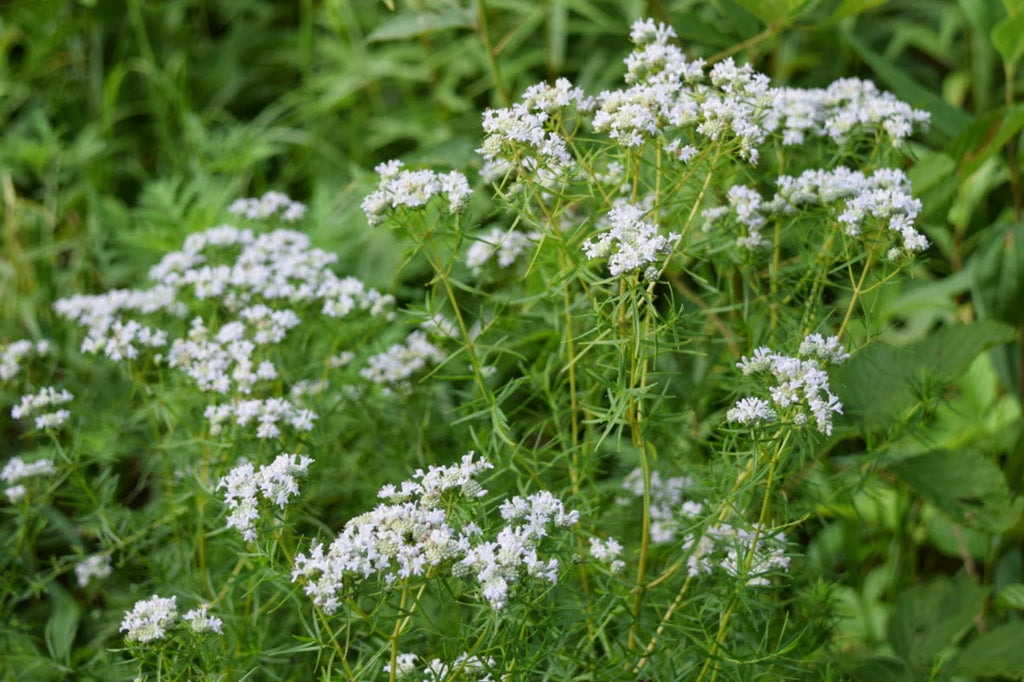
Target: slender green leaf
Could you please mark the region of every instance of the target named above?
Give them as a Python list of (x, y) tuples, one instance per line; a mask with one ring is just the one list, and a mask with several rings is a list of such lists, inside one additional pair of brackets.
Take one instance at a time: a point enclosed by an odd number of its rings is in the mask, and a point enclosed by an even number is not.
[(368, 42), (377, 42), (403, 40), (448, 29), (459, 28), (472, 28), (474, 24), (474, 15), (471, 9), (457, 9), (453, 8), (441, 11), (404, 12), (391, 17), (375, 29), (367, 38)]

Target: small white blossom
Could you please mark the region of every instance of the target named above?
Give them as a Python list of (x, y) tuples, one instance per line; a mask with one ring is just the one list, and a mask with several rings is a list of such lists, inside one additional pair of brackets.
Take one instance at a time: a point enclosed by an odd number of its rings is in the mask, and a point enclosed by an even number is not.
[(779, 410), (796, 407), (790, 411), (795, 422), (804, 424), (808, 411), (813, 418), (818, 431), (831, 436), (833, 414), (842, 414), (842, 402), (831, 392), (828, 376), (820, 363), (839, 364), (849, 357), (836, 337), (824, 338), (819, 334), (812, 334), (805, 338), (796, 357), (783, 356), (765, 347), (757, 348), (749, 359), (745, 356), (736, 365), (746, 376), (770, 373), (776, 382), (768, 388), (771, 403), (762, 398), (748, 397), (741, 399), (727, 414), (728, 419), (749, 426), (755, 426), (777, 419)]
[(218, 616), (213, 616), (208, 613), (209, 605), (203, 604), (197, 608), (190, 610), (183, 615), (183, 620), (187, 621), (193, 631), (200, 634), (209, 632), (213, 632), (219, 634), (223, 634), (223, 622)]
[(232, 203), (228, 210), (232, 214), (242, 216), (251, 220), (266, 220), (277, 214), (286, 222), (296, 222), (304, 216), (307, 210), (306, 206), (292, 200), (287, 196), (279, 192), (271, 191), (258, 198), (239, 199)]
[(465, 261), (467, 266), (478, 276), (482, 273), (484, 266), (494, 258), (502, 269), (510, 267), (519, 257), (522, 253), (540, 239), (540, 234), (536, 232), (524, 233), (514, 230), (506, 230), (495, 227), (472, 244), (468, 249)]
[(218, 482), (218, 489), (225, 489), (225, 502), (230, 512), (227, 519), (227, 527), (237, 529), (246, 541), (256, 541), (255, 521), (259, 518), (259, 496), (284, 509), (290, 498), (299, 493), (296, 477), (305, 476), (309, 465), (313, 462), (312, 458), (283, 452), (269, 465), (263, 466), (256, 470), (252, 463), (243, 462), (234, 468)]
[(638, 206), (628, 203), (618, 203), (608, 214), (609, 228), (583, 245), (584, 252), (589, 259), (607, 258), (610, 274), (617, 276), (654, 267), (660, 263), (662, 259), (672, 252), (673, 244), (680, 236), (673, 232), (665, 236), (659, 234), (656, 227), (643, 219), (644, 211)]
[(125, 638), (130, 642), (145, 643), (162, 638), (177, 616), (176, 596), (165, 598), (154, 596), (149, 599), (137, 602), (131, 611), (126, 613), (119, 630), (126, 633)]
[(0, 346), (0, 380), (7, 381), (13, 378), (20, 372), (22, 360), (29, 355), (43, 356), (49, 353), (49, 342), (44, 340), (36, 342), (25, 340), (17, 340), (4, 345)]
[(79, 587), (86, 587), (89, 583), (95, 579), (102, 579), (107, 577), (112, 573), (111, 560), (109, 555), (103, 554), (98, 554), (87, 557), (75, 565), (74, 569)]
[(404, 344), (394, 344), (387, 351), (370, 357), (367, 361), (367, 366), (360, 370), (360, 376), (374, 383), (381, 385), (401, 385), (414, 374), (431, 364), (436, 364), (445, 360), (445, 355), (428, 340), (425, 333), (417, 330), (410, 333)]
[(468, 181), (463, 174), (457, 171), (441, 174), (428, 170), (411, 171), (402, 169), (404, 164), (396, 159), (376, 167), (381, 179), (376, 190), (362, 201), (362, 208), (369, 224), (374, 227), (383, 221), (387, 212), (400, 207), (416, 209), (425, 206), (434, 196), (445, 196), (451, 213), (457, 213), (463, 210), (471, 191)]

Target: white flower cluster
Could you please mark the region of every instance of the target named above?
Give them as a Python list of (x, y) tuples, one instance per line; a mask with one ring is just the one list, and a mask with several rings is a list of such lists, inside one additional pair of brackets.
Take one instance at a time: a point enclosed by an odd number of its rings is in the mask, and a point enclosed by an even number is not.
[(338, 595), (347, 581), (375, 575), (389, 583), (402, 578), (428, 575), (431, 570), (451, 561), (453, 573), (460, 576), (474, 575), (481, 584), (483, 596), (493, 608), (500, 609), (505, 605), (514, 583), (524, 576), (553, 580), (557, 579), (558, 560), (542, 561), (537, 552), (540, 541), (549, 534), (550, 526), (572, 526), (578, 519), (578, 512), (567, 512), (562, 503), (546, 491), (525, 498), (515, 497), (501, 504), (501, 516), (508, 522), (493, 541), (484, 541), (481, 529), (471, 522), (462, 522), (444, 503), (444, 493), (455, 490), (469, 502), (486, 494), (475, 478), (493, 465), (469, 452), (457, 465), (418, 470), (412, 478), (397, 486), (389, 484), (380, 490), (379, 497), (385, 501), (373, 510), (350, 520), (327, 549), (322, 543), (315, 543), (307, 554), (296, 556), (292, 580), (305, 582), (305, 591), (317, 605), (329, 612), (335, 611), (340, 604)]
[(578, 523), (578, 511), (566, 511), (562, 502), (547, 491), (542, 491), (527, 498), (515, 497), (502, 503), (500, 510), (503, 518), (511, 524), (501, 529), (494, 541), (480, 543), (468, 549), (457, 570), (461, 573), (467, 570), (472, 571), (481, 584), (483, 596), (494, 609), (501, 609), (506, 605), (512, 585), (517, 581), (523, 571), (530, 577), (556, 583), (558, 575), (558, 561), (554, 558), (544, 561), (538, 557), (538, 548), (541, 540), (547, 536), (551, 527), (568, 527)]
[(49, 353), (49, 342), (45, 340), (34, 342), (22, 339), (0, 346), (0, 381), (8, 381), (17, 375), (21, 369), (21, 362), (26, 356), (33, 354), (41, 356)]
[(727, 412), (727, 419), (748, 426), (758, 426), (776, 419), (781, 411), (786, 411), (795, 424), (804, 425), (812, 416), (819, 432), (828, 435), (832, 434), (834, 414), (842, 414), (842, 402), (831, 392), (828, 376), (822, 364), (840, 364), (849, 357), (836, 337), (823, 338), (820, 334), (811, 334), (803, 340), (796, 358), (775, 353), (766, 347), (758, 347), (749, 359), (745, 355), (737, 365), (745, 375), (771, 374), (775, 382), (769, 389), (770, 400), (757, 397), (742, 398)]
[(218, 482), (217, 489), (225, 488), (225, 502), (230, 512), (227, 519), (228, 527), (237, 529), (246, 541), (256, 541), (255, 521), (259, 518), (259, 496), (284, 509), (290, 497), (298, 494), (298, 484), (296, 477), (306, 476), (308, 467), (313, 461), (310, 457), (282, 452), (271, 464), (255, 469), (252, 463), (244, 462), (234, 468)]
[(51, 408), (66, 404), (73, 399), (73, 395), (65, 389), (58, 390), (53, 387), (44, 387), (35, 393), (22, 396), (18, 405), (12, 407), (11, 414), (14, 419), (20, 420), (35, 416), (35, 428), (40, 429), (54, 428), (64, 423), (70, 416), (70, 412), (66, 409), (51, 410)]
[(803, 145), (807, 136), (828, 137), (838, 144), (845, 145), (856, 135), (875, 136), (880, 131), (889, 137), (894, 146), (898, 146), (917, 129), (927, 124), (931, 118), (928, 112), (914, 109), (888, 92), (880, 91), (874, 83), (854, 78), (839, 79), (823, 89), (778, 88), (773, 90), (775, 122), (772, 129), (781, 129), (783, 145)]
[[(451, 679), (455, 672), (459, 674), (459, 679), (471, 674), (475, 676), (476, 682), (494, 682), (492, 675), (486, 672), (485, 664), (480, 658), (462, 653), (451, 664), (435, 658), (425, 664), (422, 670), (417, 670), (417, 662), (419, 658), (416, 654), (406, 653), (397, 655), (395, 676), (399, 679), (417, 679), (423, 682), (432, 682)], [(493, 668), (495, 664), (494, 659), (488, 659), (486, 666)], [(384, 665), (383, 672), (391, 673), (390, 663)]]
[(360, 370), (360, 375), (375, 384), (403, 388), (407, 379), (428, 365), (442, 362), (445, 358), (444, 353), (431, 343), (424, 332), (417, 330), (409, 334), (404, 344), (394, 344), (382, 353), (369, 357), (366, 366)]
[(625, 562), (619, 559), (623, 550), (622, 544), (612, 537), (605, 540), (595, 537), (589, 538), (590, 552), (594, 559), (609, 566), (609, 570), (614, 573), (618, 573), (624, 570), (625, 566)]
[(737, 185), (729, 190), (727, 205), (704, 210), (705, 229), (710, 229), (724, 220), (733, 219), (745, 228), (747, 234), (738, 240), (741, 247), (754, 248), (770, 244), (761, 234), (761, 229), (769, 218), (790, 216), (800, 211), (818, 207), (825, 208), (850, 237), (859, 237), (869, 220), (885, 228), (899, 243), (888, 252), (887, 257), (892, 260), (924, 251), (929, 245), (927, 238), (915, 229), (914, 223), (923, 208), (921, 202), (912, 196), (909, 179), (900, 169), (880, 169), (869, 175), (841, 167), (830, 171), (815, 169), (806, 171), (797, 177), (781, 176), (778, 180), (778, 190), (771, 200), (766, 201), (753, 189)]
[(27, 489), (25, 485), (19, 482), (27, 478), (42, 476), (52, 476), (57, 472), (51, 459), (40, 459), (27, 463), (19, 457), (12, 457), (0, 472), (0, 480), (6, 485), (4, 493), (13, 504), (25, 496)]
[(224, 424), (233, 418), (235, 424), (243, 428), (252, 423), (258, 424), (255, 436), (261, 439), (273, 439), (281, 435), (280, 424), (287, 424), (296, 431), (307, 432), (311, 429), (318, 415), (311, 410), (299, 407), (285, 398), (237, 400), (229, 403), (221, 403), (208, 406), (204, 412), (204, 417), (209, 420), (211, 435), (219, 435), (223, 430)]
[(75, 565), (74, 570), (79, 587), (85, 587), (94, 580), (105, 578), (112, 574), (111, 560), (110, 556), (106, 554), (98, 554), (87, 557)]
[[(143, 644), (162, 638), (167, 634), (167, 630), (174, 625), (178, 617), (176, 596), (164, 598), (155, 595), (151, 598), (136, 602), (132, 610), (126, 613), (119, 631), (125, 632), (125, 638), (128, 642)], [(192, 631), (200, 634), (210, 632), (221, 634), (223, 624), (221, 619), (208, 613), (209, 606), (204, 604), (185, 613), (182, 618), (190, 627)]]
[[(597, 98), (599, 106), (593, 120), (595, 131), (604, 132), (624, 146), (637, 147), (672, 128), (692, 127), (707, 139), (717, 141), (727, 133), (739, 142), (739, 156), (755, 164), (759, 157), (758, 146), (767, 138), (773, 105), (772, 91), (767, 77), (754, 71), (749, 65), (738, 65), (730, 58), (715, 65), (705, 77), (703, 60), (689, 61), (680, 49), (669, 42), (677, 36), (671, 27), (648, 20), (634, 22), (631, 36), (637, 48), (626, 58), (628, 88), (602, 92)], [(683, 162), (688, 161), (697, 151), (690, 145), (683, 145), (677, 137), (669, 144), (670, 151)]]
[(200, 634), (212, 632), (218, 634), (223, 634), (223, 621), (218, 617), (209, 614), (209, 604), (203, 604), (198, 607), (187, 612), (183, 616), (183, 620), (188, 623), (193, 632)]
[(472, 244), (467, 252), (465, 262), (475, 275), (480, 276), (485, 265), (492, 260), (496, 260), (500, 268), (508, 268), (518, 259), (520, 255), (540, 239), (541, 235), (536, 232), (524, 233), (513, 229), (509, 230), (495, 227)]
[(607, 216), (610, 227), (583, 245), (584, 252), (589, 259), (607, 258), (610, 274), (617, 276), (645, 269), (644, 276), (648, 279), (656, 278), (659, 271), (657, 264), (672, 251), (674, 242), (679, 239), (679, 235), (673, 232), (665, 236), (658, 233), (656, 226), (644, 220), (644, 210), (638, 206), (625, 202), (617, 202)]
[[(94, 296), (76, 296), (58, 301), (54, 307), (59, 314), (86, 327), (88, 333), (82, 347), (84, 352), (102, 353), (115, 360), (138, 357), (141, 348), (167, 348), (166, 357), (156, 357), (190, 378), (199, 390), (233, 397), (233, 401), (207, 409), (214, 432), (232, 415), (239, 426), (258, 421), (260, 438), (276, 438), (283, 422), (302, 432), (310, 429), (315, 415), (278, 399), (242, 400), (260, 384), (278, 379), (278, 367), (269, 359), (271, 347), (284, 341), (290, 331), (300, 325), (304, 316), (316, 314), (339, 319), (359, 309), (374, 317), (390, 316), (394, 298), (369, 289), (354, 277), (339, 277), (329, 269), (338, 256), (312, 247), (308, 235), (284, 229), (258, 235), (251, 230), (222, 225), (187, 237), (181, 250), (166, 254), (150, 271), (151, 289), (117, 290)], [(194, 317), (185, 336), (169, 340), (166, 331), (148, 326), (136, 318), (159, 315), (181, 318), (189, 312), (188, 301), (215, 301), (223, 307), (208, 317)], [(298, 210), (274, 194), (236, 207), (253, 214), (283, 210), (285, 214)]]
[(377, 190), (364, 198), (362, 208), (370, 225), (375, 226), (383, 222), (387, 212), (398, 207), (417, 208), (423, 207), (435, 196), (443, 195), (446, 199), (451, 213), (457, 213), (462, 211), (471, 193), (471, 189), (466, 178), (461, 172), (455, 171), (445, 174), (440, 174), (430, 170), (420, 170), (416, 171), (402, 170), (403, 162), (398, 160), (392, 160), (374, 167), (380, 176), (380, 180)]
[[(663, 477), (658, 471), (652, 471), (650, 487), (651, 491), (650, 514), (651, 519), (650, 534), (652, 542), (661, 544), (675, 541), (680, 530), (678, 516), (681, 509), (689, 516), (693, 516), (701, 512), (702, 506), (698, 503), (683, 499), (685, 490), (693, 487), (694, 483), (691, 477)], [(626, 476), (621, 486), (629, 495), (618, 498), (616, 502), (620, 506), (627, 506), (642, 498), (644, 490), (642, 469), (636, 468)]]
[(166, 629), (171, 626), (178, 615), (177, 608), (177, 596), (164, 598), (155, 595), (151, 598), (136, 602), (132, 610), (126, 613), (119, 630), (126, 633), (125, 637), (127, 641), (137, 643), (145, 643), (162, 638), (166, 633)]
[(592, 100), (565, 78), (559, 78), (553, 86), (543, 83), (532, 86), (524, 94), (522, 100), (507, 108), (485, 110), (483, 117), (483, 129), (486, 135), (481, 147), (477, 150), (487, 161), (481, 175), (497, 179), (511, 172), (521, 169), (531, 172), (544, 172), (548, 180), (563, 176), (574, 166), (565, 141), (557, 129), (552, 130), (559, 119), (558, 113), (573, 106), (580, 111), (589, 110), (593, 105)]
[(294, 201), (281, 192), (269, 191), (259, 198), (245, 198), (234, 201), (228, 208), (229, 213), (245, 217), (250, 220), (266, 220), (280, 213), (280, 219), (286, 222), (295, 222), (302, 219), (307, 212), (307, 208), (304, 204)]
[(740, 157), (756, 165), (760, 155), (759, 147), (773, 134), (787, 145), (801, 144), (809, 137), (827, 138), (844, 145), (857, 136), (885, 135), (896, 145), (928, 121), (928, 113), (914, 109), (866, 81), (842, 79), (823, 89), (772, 88), (768, 78), (747, 65), (738, 65), (730, 58), (718, 63), (706, 72), (704, 60), (690, 60), (671, 41), (677, 37), (673, 27), (647, 19), (634, 22), (630, 34), (635, 47), (626, 58), (625, 88), (603, 91), (593, 100), (562, 78), (553, 87), (543, 83), (528, 90), (522, 101), (507, 109), (489, 110), (484, 115), (485, 142), (479, 151), (491, 166), (500, 166), (500, 173), (486, 172), (497, 177), (513, 169), (531, 172), (554, 168), (556, 176), (574, 165), (565, 140), (549, 124), (555, 113), (573, 104), (581, 112), (594, 111), (592, 126), (625, 147), (635, 148), (659, 136), (666, 136), (666, 150), (685, 163), (698, 152), (694, 144), (698, 135), (709, 141), (735, 140)]

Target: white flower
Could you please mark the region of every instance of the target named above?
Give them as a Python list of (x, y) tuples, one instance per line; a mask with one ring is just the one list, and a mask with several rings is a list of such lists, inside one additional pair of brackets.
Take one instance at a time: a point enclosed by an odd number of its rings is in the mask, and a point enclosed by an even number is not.
[(460, 171), (452, 171), (446, 174), (439, 174), (430, 170), (422, 170), (414, 171), (402, 170), (404, 164), (396, 159), (376, 167), (381, 179), (376, 190), (362, 201), (362, 208), (369, 224), (373, 226), (380, 224), (389, 210), (401, 207), (416, 209), (426, 205), (435, 196), (443, 195), (447, 200), (451, 214), (459, 212), (464, 208), (471, 191), (468, 181)]
[(307, 210), (306, 206), (293, 200), (279, 192), (271, 191), (258, 198), (239, 199), (232, 203), (228, 210), (232, 214), (243, 216), (251, 220), (266, 220), (279, 213), (281, 219), (287, 222), (296, 222), (304, 216)]
[(633, 204), (621, 202), (616, 204), (608, 214), (610, 228), (584, 244), (582, 249), (589, 259), (607, 258), (610, 273), (615, 276), (646, 269), (650, 266), (656, 266), (665, 257), (672, 252), (673, 244), (680, 236), (672, 232), (666, 236), (660, 235), (654, 225), (643, 220), (644, 212), (642, 208)]
[(86, 587), (93, 579), (102, 579), (107, 577), (112, 573), (111, 560), (109, 555), (103, 554), (98, 554), (87, 557), (75, 565), (74, 569), (79, 587)]
[(227, 519), (227, 527), (237, 529), (246, 541), (256, 541), (255, 521), (259, 518), (258, 497), (263, 497), (283, 510), (291, 497), (298, 494), (298, 484), (295, 477), (306, 476), (308, 466), (314, 461), (309, 456), (281, 453), (271, 464), (255, 469), (252, 463), (243, 461), (218, 481), (217, 489), (225, 489), (225, 502), (230, 512)]
[(747, 397), (739, 400), (727, 413), (727, 420), (736, 421), (743, 425), (754, 426), (777, 420), (777, 413), (770, 407), (768, 402), (762, 399), (754, 397)]
[(162, 638), (177, 616), (176, 603), (177, 596), (166, 598), (154, 596), (149, 599), (137, 602), (131, 611), (126, 613), (120, 628), (129, 642), (144, 643)]
[(223, 634), (223, 622), (219, 617), (213, 616), (208, 614), (209, 605), (203, 604), (197, 608), (190, 610), (183, 615), (183, 619), (188, 622), (192, 630), (197, 633), (213, 632), (219, 634)]
[(51, 459), (40, 459), (30, 462), (26, 462), (19, 457), (12, 457), (5, 465), (0, 473), (0, 480), (9, 484), (14, 484), (27, 478), (39, 476), (53, 476), (57, 471)]
[(429, 342), (425, 333), (417, 330), (410, 333), (404, 344), (394, 344), (387, 351), (370, 357), (367, 361), (367, 366), (360, 370), (360, 376), (374, 383), (381, 385), (399, 385), (429, 364), (437, 364), (444, 360), (445, 356), (439, 349)]
[(514, 230), (505, 230), (501, 228), (495, 227), (472, 244), (467, 252), (465, 262), (475, 274), (479, 276), (487, 262), (494, 258), (501, 268), (508, 268), (515, 262), (524, 251), (540, 239), (540, 234), (536, 232), (524, 233)]
[(842, 402), (830, 391), (829, 378), (819, 363), (839, 364), (849, 357), (836, 337), (823, 338), (820, 334), (810, 334), (801, 344), (797, 357), (790, 357), (775, 353), (765, 347), (757, 348), (751, 358), (743, 357), (737, 365), (746, 376), (769, 373), (776, 382), (768, 388), (772, 403), (761, 398), (751, 397), (742, 398), (727, 414), (728, 419), (749, 426), (755, 426), (777, 419), (778, 411), (797, 406), (791, 417), (797, 425), (805, 423), (808, 412), (813, 416), (817, 430), (826, 435), (832, 435), (832, 419), (834, 414), (842, 414)]
[(44, 340), (36, 342), (25, 340), (16, 340), (0, 347), (0, 380), (8, 381), (20, 372), (22, 359), (32, 354), (43, 356), (49, 353), (49, 343)]

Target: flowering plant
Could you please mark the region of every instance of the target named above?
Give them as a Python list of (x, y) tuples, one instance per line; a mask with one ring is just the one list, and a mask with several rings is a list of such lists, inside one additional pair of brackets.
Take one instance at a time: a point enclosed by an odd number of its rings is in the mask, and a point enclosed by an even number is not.
[[(52, 308), (82, 356), (119, 369), (104, 399), (113, 436), (76, 417), (76, 405), (97, 397), (77, 384), (74, 363), (39, 372), (56, 342), (14, 341), (1, 348), (0, 381), (19, 396), (8, 409), (34, 447), (7, 459), (1, 471), (16, 566), (27, 576), (37, 543), (66, 543), (66, 552), (52, 559), (51, 583), (74, 571), (76, 597), (53, 597), (93, 606), (102, 648), (117, 649), (124, 678), (165, 679), (268, 677), (287, 679), (742, 679), (853, 667), (842, 651), (852, 587), (828, 555), (839, 523), (866, 505), (860, 468), (883, 467), (938, 509), (947, 498), (921, 471), (937, 459), (921, 429), (929, 405), (912, 394), (918, 376), (898, 375), (887, 419), (875, 419), (864, 386), (890, 372), (885, 297), (913, 275), (931, 246), (905, 165), (913, 136), (926, 130), (930, 116), (865, 80), (843, 78), (824, 88), (777, 87), (748, 63), (688, 58), (670, 25), (643, 18), (632, 25), (623, 85), (590, 94), (563, 77), (528, 87), (517, 101), (483, 112), (478, 167), (428, 168), (398, 159), (379, 164), (360, 206), (367, 233), (405, 250), (389, 287), (364, 282), (310, 236), (309, 225), (331, 218), (276, 191), (230, 204), (218, 223), (189, 234), (135, 286), (58, 298)], [(964, 527), (995, 537), (1014, 525), (1021, 508), (997, 470), (984, 502), (958, 492), (957, 503), (979, 507)], [(978, 325), (937, 372), (952, 382), (986, 349), (1005, 338), (1005, 327)], [(943, 667), (942, 647), (906, 662), (907, 670)], [(968, 578), (955, 623), (985, 597)], [(37, 509), (66, 517), (49, 526)]]

